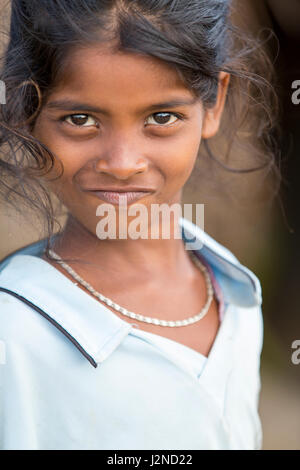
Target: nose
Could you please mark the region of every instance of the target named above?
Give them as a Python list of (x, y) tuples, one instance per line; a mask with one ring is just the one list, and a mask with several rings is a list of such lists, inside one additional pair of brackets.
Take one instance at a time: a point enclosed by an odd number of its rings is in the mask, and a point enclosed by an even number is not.
[(134, 151), (128, 146), (122, 145), (116, 145), (105, 152), (105, 154), (94, 161), (94, 169), (97, 173), (101, 173), (109, 175), (121, 180), (125, 180), (130, 178), (136, 174), (146, 172), (148, 168), (148, 160), (140, 155), (137, 154), (136, 150)]

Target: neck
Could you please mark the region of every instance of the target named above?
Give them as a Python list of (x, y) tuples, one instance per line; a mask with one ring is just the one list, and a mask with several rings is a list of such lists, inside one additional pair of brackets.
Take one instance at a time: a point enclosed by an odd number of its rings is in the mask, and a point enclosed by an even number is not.
[[(62, 258), (78, 260), (84, 264), (92, 265), (105, 275), (115, 280), (116, 277), (124, 280), (124, 275), (128, 279), (138, 276), (141, 280), (153, 279), (153, 277), (171, 276), (185, 268), (187, 275), (192, 273), (192, 267), (184, 246), (184, 242), (181, 238), (177, 239), (173, 237), (169, 239), (157, 238), (159, 239), (139, 239), (135, 240), (128, 238), (127, 239), (101, 240), (89, 231), (81, 224), (77, 220), (70, 216), (62, 233), (55, 241), (53, 248)], [(174, 233), (174, 227), (171, 226), (170, 233)]]

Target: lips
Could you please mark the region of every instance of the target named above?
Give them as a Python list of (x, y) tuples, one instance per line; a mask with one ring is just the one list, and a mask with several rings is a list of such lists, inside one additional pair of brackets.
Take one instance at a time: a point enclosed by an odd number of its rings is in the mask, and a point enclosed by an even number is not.
[(130, 191), (126, 192), (122, 191), (109, 191), (95, 190), (91, 190), (93, 191), (88, 191), (100, 199), (106, 202), (111, 204), (118, 205), (126, 204), (128, 205), (151, 194), (151, 191)]

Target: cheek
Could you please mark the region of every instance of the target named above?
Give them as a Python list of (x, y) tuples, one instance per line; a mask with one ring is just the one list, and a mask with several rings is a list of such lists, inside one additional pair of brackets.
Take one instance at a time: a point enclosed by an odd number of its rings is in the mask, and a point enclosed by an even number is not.
[(171, 147), (166, 147), (166, 158), (164, 158), (161, 164), (163, 171), (168, 177), (171, 183), (184, 184), (189, 177), (193, 170), (197, 157), (201, 140), (201, 129), (196, 128), (192, 131), (187, 132), (174, 140)]
[(55, 177), (57, 173), (61, 175), (61, 164), (63, 165), (64, 171), (64, 179), (75, 172), (80, 168), (81, 161), (80, 160), (84, 154), (80, 145), (78, 145), (62, 136), (59, 131), (58, 132), (50, 122), (50, 124), (41, 118), (37, 123), (34, 130), (33, 135), (50, 150), (54, 157), (54, 167), (50, 174), (49, 172), (49, 177)]
[(55, 146), (51, 145), (53, 146), (48, 146), (55, 157), (53, 169), (44, 177), (44, 181), (45, 181), (49, 189), (54, 192), (57, 196), (61, 198), (61, 195), (65, 193), (70, 192), (72, 184), (72, 179), (77, 170), (78, 170), (76, 156), (73, 152), (69, 154), (68, 150), (64, 147), (63, 151), (59, 146)]
[(63, 203), (67, 203), (75, 198), (75, 188), (73, 184), (73, 178), (79, 170), (81, 165), (80, 162), (80, 153), (78, 152), (78, 148), (73, 148), (73, 146), (64, 145), (60, 145), (59, 140), (57, 140), (55, 145), (49, 143), (47, 146), (51, 151), (54, 157), (54, 165), (52, 169), (43, 179), (49, 190), (53, 192)]
[(60, 137), (58, 133), (51, 131), (51, 127), (48, 132), (42, 132), (44, 128), (38, 128), (34, 135), (37, 138), (50, 150), (54, 157), (54, 165), (52, 169), (44, 178), (44, 180), (50, 189), (57, 194), (65, 191), (71, 185), (73, 177), (80, 169), (83, 164), (83, 157), (86, 152), (83, 152), (82, 146), (69, 142), (64, 138)]

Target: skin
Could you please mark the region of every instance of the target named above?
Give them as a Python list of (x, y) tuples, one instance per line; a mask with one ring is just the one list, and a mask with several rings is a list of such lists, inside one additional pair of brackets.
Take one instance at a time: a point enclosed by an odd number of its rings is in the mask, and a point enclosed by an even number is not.
[[(181, 80), (176, 71), (167, 64), (157, 59), (129, 53), (112, 53), (108, 46), (97, 45), (75, 50), (69, 55), (60, 79), (49, 96), (38, 117), (33, 133), (63, 162), (64, 175), (56, 181), (49, 180), (58, 170), (58, 165), (46, 179), (49, 187), (67, 207), (70, 214), (63, 233), (53, 249), (62, 257), (79, 259), (69, 264), (96, 289), (128, 309), (145, 315), (172, 320), (180, 319), (199, 313), (206, 300), (206, 288), (203, 276), (190, 259), (181, 239), (134, 240), (130, 239), (100, 240), (96, 235), (96, 226), (99, 221), (95, 211), (102, 201), (82, 189), (93, 186), (144, 186), (153, 188), (154, 192), (138, 201), (150, 208), (151, 204), (180, 203), (184, 186), (193, 171), (201, 139), (213, 137), (218, 130), (225, 100), (229, 77), (226, 73), (220, 73), (219, 92), (215, 106), (206, 111), (198, 99), (192, 103), (173, 107), (159, 107), (149, 111), (151, 105), (176, 99), (192, 100), (194, 96)], [(196, 324), (180, 328), (166, 328), (139, 322), (140, 328), (177, 340), (207, 355), (219, 326), (217, 305), (215, 300), (207, 316)], [(67, 100), (85, 104), (75, 108), (68, 105), (58, 108), (56, 103)], [(162, 116), (153, 113), (171, 113), (162, 122)], [(92, 113), (86, 105), (100, 108)], [(113, 311), (124, 320), (133, 321)], [(77, 114), (77, 121), (70, 117)], [(180, 120), (175, 113), (185, 118)]]

